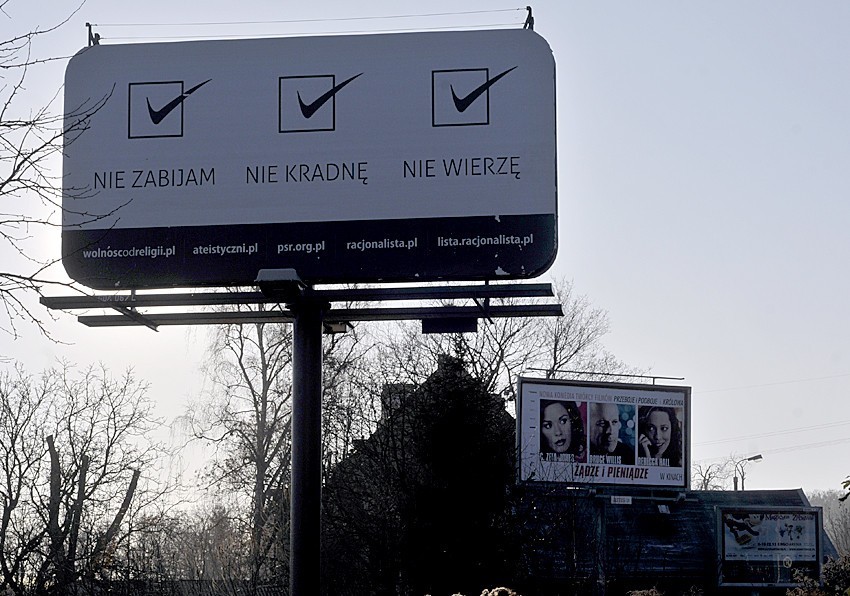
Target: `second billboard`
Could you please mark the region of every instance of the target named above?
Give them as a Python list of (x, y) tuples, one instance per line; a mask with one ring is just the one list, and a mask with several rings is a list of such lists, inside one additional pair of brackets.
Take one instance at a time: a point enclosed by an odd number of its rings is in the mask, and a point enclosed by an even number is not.
[(518, 447), (520, 460), (519, 479), (525, 482), (554, 482), (574, 484), (605, 484), (689, 488), (689, 431), (690, 387), (608, 383), (574, 382), (524, 378), (519, 380)]

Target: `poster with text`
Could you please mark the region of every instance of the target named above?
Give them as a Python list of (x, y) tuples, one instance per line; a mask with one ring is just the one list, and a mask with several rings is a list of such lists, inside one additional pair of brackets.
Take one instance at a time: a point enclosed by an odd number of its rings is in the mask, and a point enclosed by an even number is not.
[(306, 283), (405, 282), (530, 279), (540, 275), (553, 264), (558, 248), (555, 61), (547, 41), (532, 30), (508, 29), (185, 41), (180, 43), (103, 44), (84, 48), (69, 60), (64, 84), (65, 116), (62, 184), (62, 262), (71, 279), (101, 290), (204, 286), (251, 286), (261, 269), (294, 269)]
[(518, 449), (520, 456), (519, 481), (524, 482), (555, 482), (575, 484), (607, 484), (687, 488), (689, 484), (689, 433), (690, 387), (635, 384), (579, 382), (521, 378), (519, 382)]
[(794, 585), (794, 570), (802, 571), (811, 577), (818, 577), (821, 545), (822, 512), (817, 508), (804, 508), (742, 507), (738, 508), (719, 508), (718, 513), (718, 549), (720, 557), (720, 584), (727, 585)]

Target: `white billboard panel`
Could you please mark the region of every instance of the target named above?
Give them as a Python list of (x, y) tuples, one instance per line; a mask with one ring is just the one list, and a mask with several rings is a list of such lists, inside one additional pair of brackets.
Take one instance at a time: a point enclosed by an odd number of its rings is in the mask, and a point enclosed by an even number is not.
[(521, 378), (519, 382), (518, 444), (520, 481), (689, 488), (689, 439), (690, 387), (579, 382)]
[(63, 261), (71, 277), (94, 288), (251, 283), (261, 268), (294, 268), (307, 281), (343, 281), (525, 278), (537, 275), (550, 266), (557, 250), (554, 60), (547, 42), (530, 30), (475, 31), (92, 46), (73, 56), (66, 71), (65, 100), (66, 118), (105, 98), (83, 133), (66, 143), (64, 169)]

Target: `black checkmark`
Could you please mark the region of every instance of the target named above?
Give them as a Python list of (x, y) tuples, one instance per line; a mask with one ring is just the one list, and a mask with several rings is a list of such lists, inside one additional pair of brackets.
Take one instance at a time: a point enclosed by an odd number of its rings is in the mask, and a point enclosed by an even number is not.
[(177, 107), (191, 94), (202, 86), (209, 82), (211, 78), (201, 83), (182, 93), (158, 110), (154, 110), (150, 103), (149, 97), (147, 100), (147, 105), (150, 117), (154, 125), (158, 125), (167, 115)]
[(463, 113), (477, 99), (494, 84), (503, 77), (516, 68), (515, 66), (495, 76), (473, 90), (463, 98), (458, 98), (454, 90), (453, 86), (451, 86), (451, 90), (454, 104), (459, 113)]
[(359, 73), (335, 86), (312, 102), (308, 104), (304, 104), (299, 91), (298, 94), (298, 98), (302, 114), (305, 118), (309, 119), (328, 101), (340, 90), (355, 79), (364, 73)]

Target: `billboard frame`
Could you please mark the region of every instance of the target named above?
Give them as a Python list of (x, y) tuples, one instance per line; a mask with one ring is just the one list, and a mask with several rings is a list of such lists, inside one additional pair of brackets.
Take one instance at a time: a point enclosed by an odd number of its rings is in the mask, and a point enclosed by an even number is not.
[[(767, 506), (719, 506), (715, 507), (716, 523), (717, 571), (717, 586), (722, 587), (759, 587), (792, 588), (799, 585), (793, 578), (794, 571), (799, 570), (811, 572), (816, 569), (816, 578), (821, 581), (823, 562), (823, 511), (821, 507)], [(769, 561), (736, 561), (727, 559), (726, 543), (727, 533), (724, 528), (724, 515), (732, 512), (750, 514), (765, 514), (814, 515), (814, 524), (815, 558), (811, 565), (797, 564), (787, 553), (780, 564), (780, 554), (776, 554), (777, 559)], [(746, 569), (755, 574), (777, 573), (777, 581), (756, 580), (757, 575), (752, 575), (754, 581), (728, 580), (724, 579), (732, 573), (742, 574)], [(783, 568), (788, 570), (783, 573), (787, 578), (780, 578)], [(753, 546), (758, 547), (758, 542), (752, 542)], [(781, 547), (770, 546), (776, 549)]]
[[(250, 286), (260, 270), (291, 268), (310, 284), (517, 280), (535, 278), (550, 268), (558, 252), (556, 78), (554, 57), (546, 39), (529, 30), (496, 29), (479, 31), (427, 32), (101, 45), (87, 47), (71, 58), (65, 74), (66, 121), (90, 98), (104, 96), (103, 105), (85, 115), (85, 133), (66, 140), (63, 165), (62, 261), (69, 278), (98, 290)], [(284, 57), (303, 56), (296, 64)]]
[[(691, 386), (545, 379), (520, 376), (517, 383), (517, 483), (522, 484), (556, 484), (586, 487), (623, 487), (651, 489), (690, 490), (690, 444)], [(613, 395), (619, 391), (618, 409), (633, 407), (634, 462), (611, 462), (609, 456), (596, 456), (591, 453), (590, 432), (586, 433), (586, 454), (582, 460), (545, 453), (541, 450), (540, 430), (539, 425), (540, 399), (553, 399), (557, 401), (580, 401), (586, 406), (582, 414), (588, 429), (587, 412), (591, 403), (613, 403)], [(659, 460), (653, 464), (646, 463), (648, 459), (641, 458), (639, 450), (638, 413), (641, 407), (653, 407), (651, 397), (661, 399), (662, 393), (682, 399), (673, 407), (682, 409), (681, 427), (682, 437), (681, 466), (672, 466)], [(534, 397), (525, 393), (529, 385), (548, 387), (561, 395)], [(638, 404), (637, 392), (644, 401)], [(574, 400), (569, 398), (580, 394), (581, 398)], [(661, 480), (662, 475), (667, 476), (666, 481)]]

